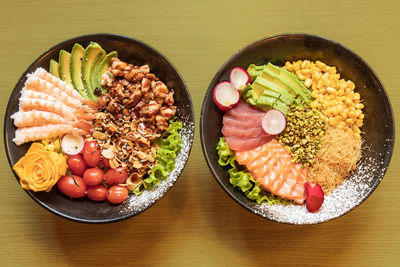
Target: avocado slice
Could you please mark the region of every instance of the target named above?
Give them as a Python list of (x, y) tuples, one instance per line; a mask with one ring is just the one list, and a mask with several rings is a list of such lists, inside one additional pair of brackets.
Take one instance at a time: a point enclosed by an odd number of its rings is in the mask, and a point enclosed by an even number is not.
[(283, 68), (281, 68), (270, 63), (269, 62), (267, 66), (262, 73), (266, 72), (265, 73), (271, 76), (285, 84), (289, 87), (297, 94), (301, 96), (301, 97), (307, 104), (311, 102), (312, 98), (309, 89), (307, 89), (299, 78), (290, 72)]
[(102, 48), (101, 50), (92, 66), (90, 73), (90, 79), (91, 89), (92, 87), (96, 96), (96, 91), (98, 95), (99, 94), (101, 93), (101, 90), (96, 90), (96, 80), (97, 80), (95, 76), (95, 72), (97, 67), (102, 60), (106, 54), (106, 53)]
[(265, 79), (261, 76), (258, 76), (253, 83), (253, 89), (258, 96), (259, 96), (263, 95), (265, 91), (271, 91), (277, 93), (278, 93), (279, 97), (282, 101), (288, 105), (289, 105), (294, 101), (294, 97), (291, 93), (286, 87), (282, 87), (277, 84), (276, 84)]
[(59, 63), (56, 61), (52, 59), (50, 61), (49, 69), (49, 73), (53, 75), (54, 76), (59, 78)]
[(82, 76), (81, 70), (83, 55), (85, 50), (80, 44), (76, 43), (73, 47), (71, 53), (71, 75), (72, 83), (76, 90), (80, 93), (82, 97), (87, 98), (88, 98), (87, 93), (85, 90), (81, 76)]
[(248, 67), (247, 72), (248, 72), (250, 76), (252, 81), (258, 76), (259, 76), (266, 67), (268, 65), (262, 65), (258, 66), (254, 64), (252, 64)]
[(94, 72), (92, 76), (93, 81), (92, 85), (95, 89), (99, 90), (100, 89), (103, 93), (107, 91), (102, 87), (101, 82), (103, 73), (107, 70), (110, 65), (111, 58), (116, 57), (118, 57), (118, 53), (116, 51), (112, 51), (105, 56), (103, 58), (96, 66)]
[(90, 72), (93, 65), (102, 49), (100, 45), (94, 42), (91, 42), (86, 48), (83, 56), (82, 67), (81, 66), (82, 72), (82, 79), (84, 87), (87, 93), (89, 99), (96, 100), (97, 97), (94, 94), (94, 88), (91, 87), (90, 78)]
[(70, 72), (70, 66), (71, 54), (64, 50), (60, 50), (59, 57), (59, 75), (61, 79), (62, 80), (70, 84), (72, 84), (72, 82)]

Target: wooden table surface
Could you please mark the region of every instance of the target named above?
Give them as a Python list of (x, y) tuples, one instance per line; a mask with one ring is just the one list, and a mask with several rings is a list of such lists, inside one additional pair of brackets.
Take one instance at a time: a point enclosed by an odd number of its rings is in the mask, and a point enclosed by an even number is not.
[[(241, 265), (245, 266), (286, 265), (302, 266), (313, 265), (340, 266), (400, 266), (400, 183), (398, 176), (400, 169), (400, 155), (397, 144), (390, 166), (382, 182), (374, 193), (357, 209), (338, 219), (326, 223), (301, 227), (280, 224), (263, 219), (248, 212), (226, 195), (213, 178), (203, 157), (199, 136), (199, 117), (203, 96), (215, 72), (237, 50), (254, 41), (275, 34), (293, 32), (313, 33), (333, 39), (352, 49), (367, 61), (378, 74), (387, 90), (396, 116), (400, 117), (400, 18), (400, 3), (396, 1), (376, 1), (375, 5), (363, 1), (195, 1), (131, 1), (13, 1), (0, 1), (0, 117), (3, 118), (9, 96), (17, 80), (31, 62), (43, 52), (60, 41), (83, 34), (104, 32), (128, 35), (146, 42), (157, 48), (174, 63), (186, 81), (194, 101), (196, 118), (196, 136), (188, 164), (174, 187), (157, 203), (143, 214), (121, 222), (103, 225), (86, 225), (65, 220), (54, 215), (37, 205), (19, 186), (8, 164), (2, 144), (0, 154), (1, 175), (0, 180), (0, 266), (100, 266), (104, 265), (173, 266), (222, 266)], [(395, 127), (398, 133), (400, 123), (398, 120)]]

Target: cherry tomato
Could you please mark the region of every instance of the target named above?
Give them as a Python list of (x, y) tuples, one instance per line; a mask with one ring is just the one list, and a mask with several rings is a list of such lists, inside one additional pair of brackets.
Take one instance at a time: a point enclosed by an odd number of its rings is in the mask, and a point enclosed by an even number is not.
[(95, 167), (99, 162), (101, 157), (101, 152), (98, 145), (96, 141), (93, 141), (85, 143), (83, 150), (83, 157), (86, 164), (91, 167)]
[(99, 185), (88, 187), (87, 191), (87, 195), (91, 200), (96, 201), (102, 201), (107, 199), (107, 189), (103, 184), (99, 184)]
[(105, 180), (108, 185), (118, 184), (125, 183), (126, 179), (128, 178), (128, 174), (126, 170), (121, 167), (119, 167), (115, 169), (110, 169), (106, 172), (104, 176)]
[(84, 160), (80, 154), (75, 155), (69, 156), (69, 157), (67, 162), (69, 170), (74, 174), (80, 176), (82, 176), (85, 171), (87, 168), (87, 166)]
[(125, 201), (128, 197), (128, 190), (126, 187), (122, 186), (115, 185), (111, 187), (110, 187), (107, 192), (107, 200), (112, 203), (115, 204), (119, 204)]
[(109, 161), (110, 160), (106, 158), (102, 158), (103, 165), (105, 169), (110, 169), (111, 167)]
[(83, 175), (83, 179), (85, 183), (89, 186), (95, 186), (101, 183), (104, 177), (103, 171), (100, 169), (96, 167), (94, 168), (90, 168), (85, 171)]
[(70, 197), (71, 198), (81, 198), (85, 196), (86, 195), (87, 185), (86, 185), (81, 177), (74, 175), (69, 175), (61, 177), (57, 184), (58, 189), (64, 194)]

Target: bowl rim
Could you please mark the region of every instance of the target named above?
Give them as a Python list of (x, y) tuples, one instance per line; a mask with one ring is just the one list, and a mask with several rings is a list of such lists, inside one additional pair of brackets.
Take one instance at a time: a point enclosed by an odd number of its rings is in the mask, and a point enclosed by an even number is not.
[[(177, 75), (182, 83), (184, 88), (188, 95), (188, 102), (193, 122), (195, 122), (195, 116), (193, 104), (190, 92), (183, 77), (174, 64), (163, 54), (152, 46), (138, 39), (128, 36), (119, 34), (107, 33), (91, 33), (69, 38), (54, 45), (38, 56), (26, 69), (17, 81), (14, 87), (11, 91), (10, 96), (5, 111), (3, 126), (3, 140), (8, 162), (11, 169), (18, 183), (20, 185), (18, 176), (12, 168), (9, 145), (7, 144), (6, 131), (6, 121), (8, 118), (7, 114), (10, 107), (10, 97), (19, 84), (24, 80), (29, 71), (33, 66), (35, 64), (53, 50), (60, 49), (60, 47), (67, 43), (87, 38), (113, 38), (125, 41), (126, 42), (133, 42), (152, 51), (157, 56), (161, 57), (170, 65), (172, 69)], [(146, 211), (167, 194), (179, 178), (187, 163), (193, 146), (195, 131), (195, 123), (193, 123), (193, 138), (189, 144), (189, 148), (186, 159), (182, 167), (181, 173), (179, 173), (177, 177), (162, 195), (153, 201), (144, 209), (139, 212), (133, 211), (126, 215), (107, 219), (84, 219), (68, 215), (50, 207), (35, 196), (32, 191), (23, 189), (31, 198), (43, 208), (60, 217), (71, 221), (88, 224), (103, 224), (117, 222), (136, 216)]]
[[(238, 50), (223, 63), (212, 79), (204, 96), (200, 114), (200, 138), (202, 150), (208, 166), (214, 178), (227, 194), (241, 206), (251, 213), (268, 220), (284, 224), (295, 225), (306, 225), (323, 223), (334, 220), (350, 212), (359, 206), (373, 193), (380, 183), (384, 176), (390, 164), (395, 144), (395, 123), (393, 109), (387, 92), (382, 82), (379, 77), (370, 65), (360, 56), (352, 50), (338, 42), (328, 38), (314, 34), (304, 33), (281, 33), (279, 34), (273, 35), (262, 38), (248, 44)], [(248, 205), (238, 199), (234, 194), (231, 186), (225, 186), (219, 178), (211, 163), (211, 159), (206, 151), (204, 129), (204, 113), (206, 109), (207, 101), (214, 88), (210, 87), (217, 82), (217, 78), (222, 72), (228, 64), (231, 61), (249, 48), (257, 44), (268, 40), (289, 38), (287, 37), (309, 37), (323, 40), (324, 41), (329, 42), (346, 50), (362, 63), (366, 65), (375, 77), (379, 85), (383, 90), (383, 92), (386, 97), (391, 120), (393, 125), (391, 134), (393, 137), (391, 140), (389, 150), (387, 155), (388, 157), (388, 162), (377, 181), (372, 186), (370, 190), (361, 200), (361, 201), (343, 213), (324, 220), (313, 222), (297, 223), (281, 221), (268, 217), (268, 215), (257, 213)]]

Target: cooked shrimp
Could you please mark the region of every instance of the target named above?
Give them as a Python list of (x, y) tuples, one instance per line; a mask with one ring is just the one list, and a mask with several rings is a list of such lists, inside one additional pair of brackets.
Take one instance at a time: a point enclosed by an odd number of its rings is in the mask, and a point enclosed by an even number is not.
[(37, 91), (31, 90), (24, 88), (21, 93), (21, 97), (27, 98), (38, 99), (46, 100), (54, 102), (58, 102), (59, 100), (56, 98), (52, 96), (45, 93), (44, 93)]
[[(37, 68), (35, 72), (30, 75), (36, 76), (45, 80), (49, 82), (59, 88), (65, 92), (70, 96), (82, 102), (83, 98), (73, 87), (60, 79), (52, 75), (42, 68)], [(29, 79), (29, 74), (28, 77)]]
[(55, 137), (69, 133), (74, 133), (82, 135), (85, 135), (89, 133), (87, 131), (75, 128), (70, 124), (48, 124), (50, 125), (43, 126), (29, 127), (21, 128), (17, 129), (15, 133), (15, 137), (13, 140), (14, 143), (19, 146), (20, 145), (27, 142), (45, 139)]
[(51, 112), (32, 110), (33, 111), (28, 111), (26, 112), (20, 111), (11, 115), (11, 119), (15, 120), (14, 121), (14, 125), (21, 128), (24, 127), (41, 126), (51, 124), (61, 124), (66, 123), (66, 120), (62, 117), (61, 116)]
[(78, 108), (82, 106), (82, 102), (73, 97), (69, 95), (62, 89), (49, 82), (38, 77), (33, 76), (29, 76), (25, 84), (26, 89), (35, 91), (47, 94), (51, 96), (55, 97), (60, 101), (69, 106), (73, 108)]
[(21, 111), (29, 111), (34, 110), (52, 112), (57, 114), (68, 120), (73, 121), (75, 117), (74, 115), (75, 111), (75, 110), (67, 106), (60, 101), (53, 101), (36, 98), (33, 98), (21, 97), (19, 101), (20, 103), (20, 107)]

